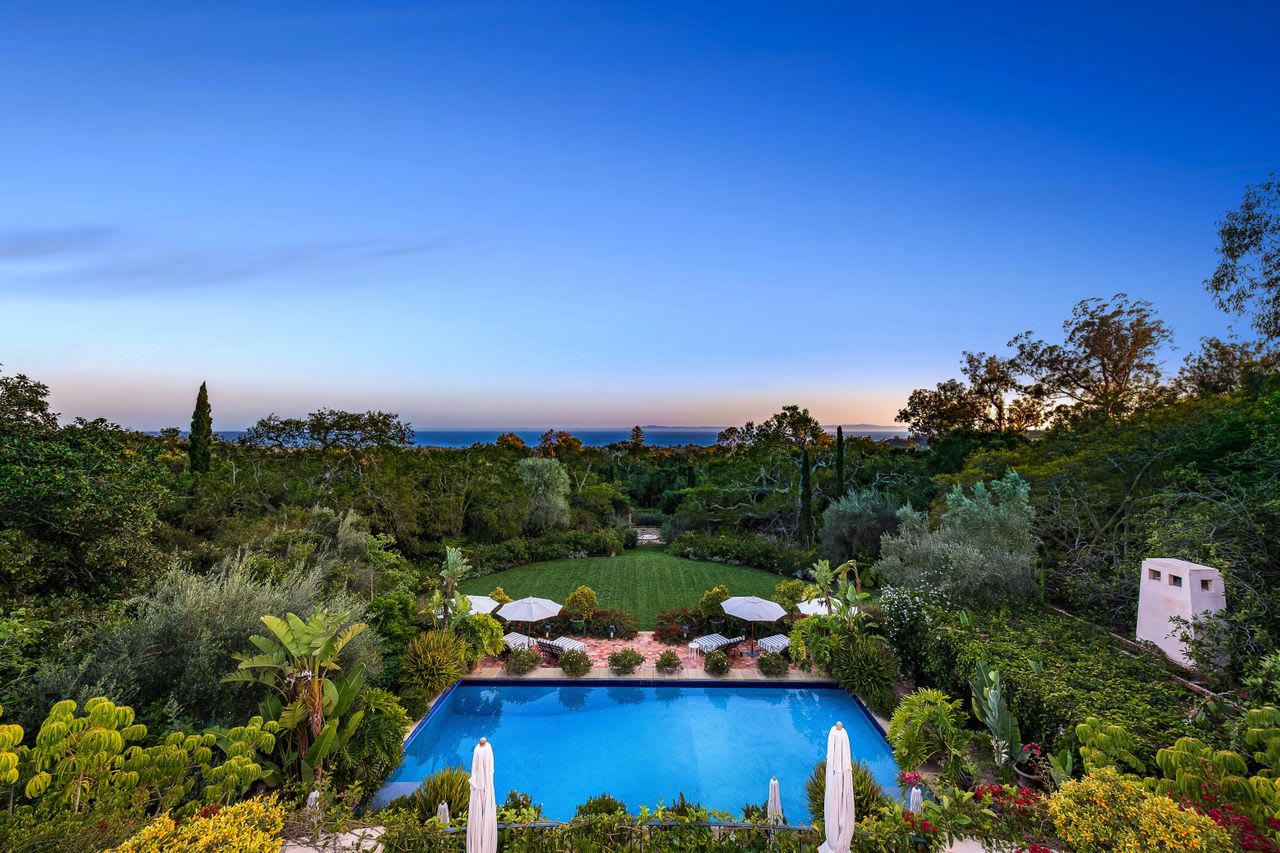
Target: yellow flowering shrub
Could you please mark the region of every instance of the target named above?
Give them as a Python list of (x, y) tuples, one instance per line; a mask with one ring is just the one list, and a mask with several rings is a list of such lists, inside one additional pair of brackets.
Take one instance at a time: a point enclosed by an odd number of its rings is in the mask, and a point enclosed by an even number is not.
[(1049, 799), (1049, 811), (1059, 837), (1079, 853), (1101, 853), (1106, 850), (1121, 853), (1147, 853), (1152, 850), (1173, 853), (1226, 853), (1234, 848), (1224, 831), (1209, 817), (1182, 808), (1170, 798), (1150, 792), (1140, 781), (1120, 776), (1113, 768), (1101, 768), (1080, 780), (1067, 782)]
[(166, 853), (177, 850), (228, 853), (278, 853), (285, 814), (283, 807), (273, 798), (255, 798), (224, 808), (208, 807), (188, 820), (177, 824), (167, 812), (161, 815), (111, 853)]

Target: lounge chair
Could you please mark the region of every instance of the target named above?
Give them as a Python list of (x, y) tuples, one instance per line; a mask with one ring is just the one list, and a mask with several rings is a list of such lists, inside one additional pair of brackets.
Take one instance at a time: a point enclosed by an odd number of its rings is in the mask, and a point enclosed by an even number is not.
[(508, 650), (527, 649), (534, 647), (534, 640), (528, 636), (514, 632), (504, 635), (504, 644)]
[(736, 637), (728, 639), (719, 649), (727, 654), (733, 653), (740, 655), (741, 651), (740, 646), (746, 639), (746, 635), (740, 635)]
[(777, 634), (762, 639), (757, 642), (757, 646), (764, 651), (770, 653), (781, 653), (788, 649), (789, 645), (789, 638), (783, 634)]
[(562, 636), (554, 640), (538, 640), (537, 643), (540, 648), (557, 658), (565, 652), (570, 651), (574, 651), (587, 652), (587, 646), (582, 642), (566, 636)]
[(710, 652), (721, 648), (729, 642), (727, 638), (719, 634), (713, 634), (696, 638), (689, 643), (689, 648), (704, 655)]

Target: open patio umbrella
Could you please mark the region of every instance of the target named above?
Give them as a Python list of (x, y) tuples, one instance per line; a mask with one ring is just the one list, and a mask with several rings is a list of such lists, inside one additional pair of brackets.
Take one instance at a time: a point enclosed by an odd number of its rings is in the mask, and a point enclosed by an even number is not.
[(490, 614), (500, 606), (499, 602), (487, 596), (481, 595), (466, 595), (472, 612), (478, 614)]
[(470, 779), (470, 796), (467, 820), (466, 853), (496, 853), (498, 838), (494, 784), (494, 761), (491, 747), (482, 736), (474, 750)]
[(561, 611), (562, 606), (548, 599), (535, 597), (527, 597), (502, 605), (496, 614), (510, 622), (532, 623), (556, 616)]
[(770, 823), (782, 823), (785, 821), (780, 797), (780, 790), (779, 783), (776, 777), (772, 777), (770, 781), (767, 805), (767, 818)]
[(754, 622), (774, 622), (786, 616), (786, 611), (782, 606), (775, 602), (754, 596), (736, 596), (726, 599), (722, 604), (723, 610), (729, 615), (753, 623), (751, 631), (752, 635), (752, 654), (754, 654), (755, 640)]
[(797, 609), (801, 614), (809, 616), (818, 615), (829, 615), (828, 605), (825, 599), (819, 598), (798, 602)]
[(854, 832), (855, 804), (852, 783), (851, 758), (849, 738), (840, 721), (829, 732), (827, 753), (824, 801), (824, 842), (819, 848), (819, 853), (849, 853)]

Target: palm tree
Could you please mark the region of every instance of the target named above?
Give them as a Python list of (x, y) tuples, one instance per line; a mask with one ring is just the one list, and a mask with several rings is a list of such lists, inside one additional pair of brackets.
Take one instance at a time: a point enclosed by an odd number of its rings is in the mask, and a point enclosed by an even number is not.
[(442, 617), (443, 623), (446, 627), (450, 624), (450, 606), (458, 610), (455, 600), (458, 585), (470, 571), (472, 567), (461, 549), (451, 546), (446, 546), (446, 558), (441, 568), (440, 574), (441, 586), (440, 592)]
[(278, 721), (283, 730), (294, 732), (301, 773), (306, 782), (319, 777), (324, 759), (340, 739), (345, 741), (359, 724), (364, 712), (357, 712), (348, 719), (341, 734), (338, 729), (340, 718), (350, 707), (363, 686), (363, 666), (359, 665), (341, 680), (331, 677), (341, 669), (338, 660), (345, 646), (368, 627), (364, 622), (341, 627), (351, 617), (349, 612), (332, 614), (319, 607), (306, 622), (291, 612), (284, 619), (266, 614), (261, 620), (272, 636), (253, 635), (249, 640), (260, 653), (244, 652), (232, 655), (239, 663), (238, 670), (222, 678), (222, 682), (266, 685), (273, 692), (264, 703), (264, 716)]

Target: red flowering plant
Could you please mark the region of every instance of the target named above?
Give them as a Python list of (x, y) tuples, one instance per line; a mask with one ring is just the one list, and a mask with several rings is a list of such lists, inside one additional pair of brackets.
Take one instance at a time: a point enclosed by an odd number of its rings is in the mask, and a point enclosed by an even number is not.
[(1217, 797), (1207, 794), (1201, 798), (1201, 802), (1193, 802), (1183, 799), (1181, 803), (1184, 807), (1208, 816), (1231, 836), (1240, 850), (1250, 853), (1280, 853), (1280, 845), (1273, 839), (1280, 836), (1280, 821), (1273, 817), (1266, 819), (1267, 828), (1260, 827), (1252, 818), (1244, 814), (1233, 804), (1219, 801)]
[(908, 790), (915, 786), (923, 784), (924, 778), (922, 773), (918, 771), (903, 771), (898, 774), (898, 782), (900, 787), (904, 790)]
[(978, 786), (973, 790), (974, 799), (997, 814), (1006, 837), (1022, 839), (1051, 837), (1052, 821), (1048, 812), (1048, 799), (1044, 793), (1025, 786), (991, 784)]

